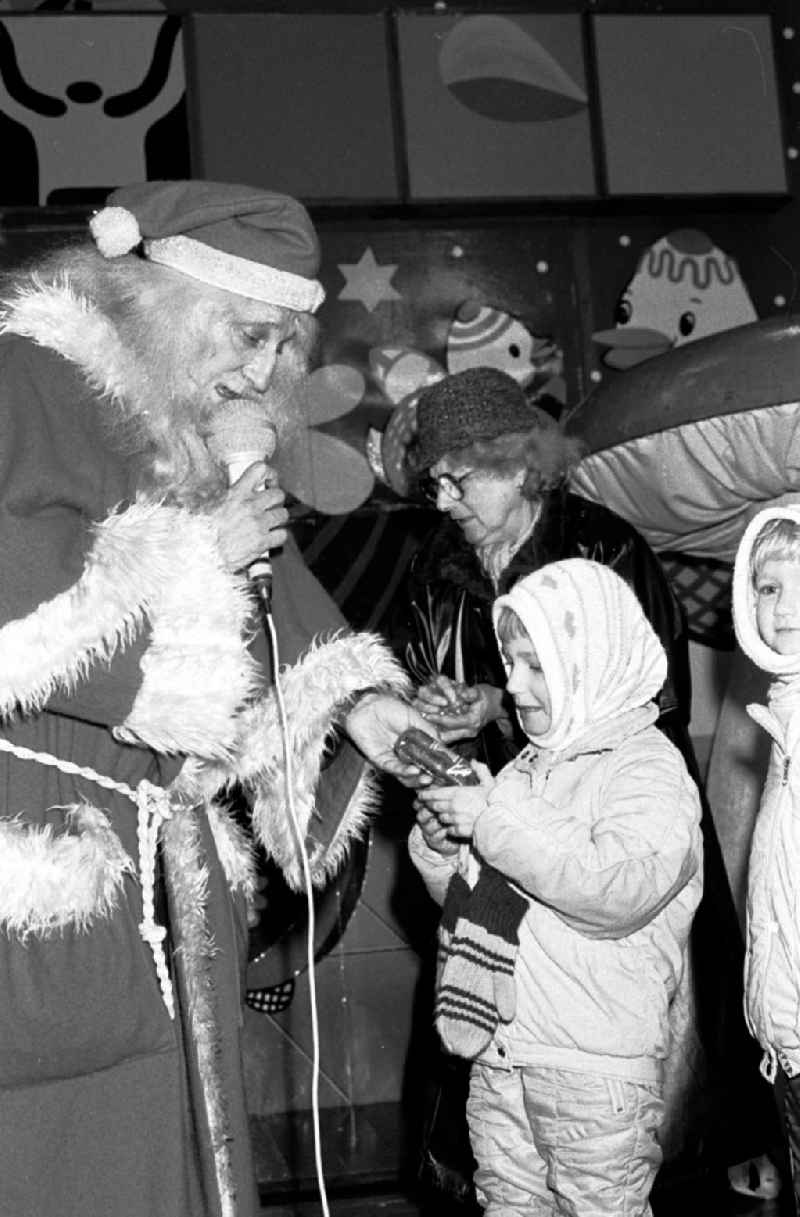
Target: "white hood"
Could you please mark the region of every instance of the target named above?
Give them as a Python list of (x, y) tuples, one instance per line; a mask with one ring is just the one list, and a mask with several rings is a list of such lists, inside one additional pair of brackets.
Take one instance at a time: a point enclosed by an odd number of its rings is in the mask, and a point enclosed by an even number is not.
[(520, 617), (537, 651), (551, 698), (551, 724), (547, 731), (532, 741), (546, 750), (564, 750), (589, 731), (653, 700), (666, 680), (667, 664), (665, 653), (638, 600), (625, 581), (606, 566), (580, 557), (551, 563), (522, 579), (494, 604), (493, 619), (496, 630), (500, 610), (506, 606)]
[(735, 559), (733, 581), (733, 614), (736, 637), (741, 649), (760, 668), (776, 676), (789, 676), (800, 674), (800, 653), (785, 655), (780, 654), (763, 641), (757, 629), (755, 607), (755, 592), (750, 567), (752, 549), (757, 536), (765, 525), (774, 520), (785, 519), (791, 521), (800, 527), (800, 506), (774, 506), (759, 512), (749, 523), (742, 537)]

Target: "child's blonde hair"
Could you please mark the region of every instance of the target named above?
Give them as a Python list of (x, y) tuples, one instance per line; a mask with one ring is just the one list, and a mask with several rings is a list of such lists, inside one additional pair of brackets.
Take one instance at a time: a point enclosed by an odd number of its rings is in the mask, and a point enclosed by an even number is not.
[(499, 641), (503, 645), (520, 638), (528, 638), (528, 633), (520, 617), (510, 608), (503, 606), (500, 610), (498, 616), (496, 630)]
[(794, 561), (800, 563), (800, 525), (794, 521), (786, 518), (779, 518), (768, 521), (757, 535), (752, 546), (750, 556), (750, 573), (752, 580), (756, 579), (765, 561), (769, 559)]

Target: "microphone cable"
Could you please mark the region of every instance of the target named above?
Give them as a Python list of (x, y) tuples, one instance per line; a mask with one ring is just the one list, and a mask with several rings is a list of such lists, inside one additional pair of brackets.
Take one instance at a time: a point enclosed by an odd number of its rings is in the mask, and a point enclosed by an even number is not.
[[(284, 753), (286, 801), (292, 828), (300, 854), (308, 912), (307, 957), (312, 1039), (312, 1114), (315, 1166), (323, 1217), (330, 1217), (323, 1171), (319, 1119), (319, 1092), (320, 1050), (314, 953), (315, 911), (309, 860), (296, 812), (289, 726), (279, 671), (279, 647), (271, 609), (272, 587), (272, 569), (269, 553), (249, 565), (248, 572), (261, 613), (271, 652), (276, 703)], [(277, 436), (275, 428), (265, 416), (260, 402), (238, 398), (227, 401), (216, 413), (215, 424), (206, 440), (211, 456), (226, 467), (229, 485), (233, 485), (250, 465), (259, 460), (269, 460), (276, 450)]]
[(330, 1217), (322, 1157), (319, 1101), (320, 1045), (314, 953), (315, 917), (313, 889), (308, 855), (296, 811), (293, 788), (293, 770), (289, 727), (283, 691), (279, 675), (279, 652), (277, 635), (271, 609), (271, 590), (266, 583), (256, 581), (257, 596), (270, 646), (273, 668), (273, 680), (283, 747), (286, 796), (292, 827), (300, 853), (307, 905), (307, 966), (312, 1038), (312, 1070), (311, 1101), (315, 1170), (323, 1217)]

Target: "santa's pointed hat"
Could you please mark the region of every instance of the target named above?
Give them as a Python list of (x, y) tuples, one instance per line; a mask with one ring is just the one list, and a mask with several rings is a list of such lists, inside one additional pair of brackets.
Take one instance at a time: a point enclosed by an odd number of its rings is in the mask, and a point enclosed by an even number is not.
[(298, 201), (286, 195), (247, 186), (196, 180), (143, 182), (124, 186), (110, 194), (107, 204), (90, 219), (90, 230), (100, 252), (107, 258), (116, 258), (140, 248), (144, 257), (178, 271), (204, 283), (257, 300), (303, 312), (315, 312), (324, 299), (324, 290), (316, 277), (320, 260), (319, 242), (308, 213)]

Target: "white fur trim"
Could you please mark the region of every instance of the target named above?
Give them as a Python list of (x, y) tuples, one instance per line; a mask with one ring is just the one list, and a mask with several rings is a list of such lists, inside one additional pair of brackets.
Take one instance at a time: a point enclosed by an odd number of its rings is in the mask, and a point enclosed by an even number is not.
[(86, 803), (65, 808), (65, 833), (55, 834), (51, 826), (35, 827), (18, 819), (0, 821), (0, 923), (5, 931), (24, 938), (31, 934), (44, 935), (55, 933), (72, 924), (85, 930), (95, 918), (108, 916), (115, 910), (124, 876), (135, 875), (135, 867), (103, 812)]
[[(232, 578), (221, 566), (212, 520), (177, 508), (139, 501), (125, 511), (113, 515), (97, 527), (81, 578), (71, 588), (37, 607), (31, 614), (0, 628), (0, 715), (40, 709), (58, 688), (72, 689), (95, 662), (108, 662), (117, 650), (142, 630), (146, 616), (152, 622), (152, 642), (143, 659), (143, 682), (127, 721), (119, 728), (119, 738), (142, 742), (163, 752), (191, 752), (214, 757), (226, 756), (235, 741), (235, 715), (255, 688), (256, 670), (242, 639), (251, 606), (245, 580)], [(197, 594), (196, 569), (204, 572), (202, 595)]]
[[(369, 686), (385, 686), (405, 693), (409, 681), (382, 638), (365, 633), (341, 634), (326, 642), (317, 642), (298, 663), (281, 673), (281, 683), (291, 734), (294, 806), (300, 831), (305, 840), (315, 811), (315, 794), (337, 706), (353, 692)], [(303, 886), (300, 854), (286, 799), (282, 739), (275, 696), (272, 692), (259, 710), (244, 727), (238, 768), (241, 779), (254, 790), (253, 823), (257, 837), (281, 868), (288, 883), (297, 889)], [(314, 884), (321, 884), (338, 869), (350, 839), (362, 832), (369, 809), (374, 808), (375, 786), (365, 778), (343, 814), (329, 850), (316, 852), (309, 860)]]
[(226, 811), (217, 803), (212, 800), (206, 807), (209, 825), (214, 840), (217, 853), (228, 883), (232, 890), (241, 890), (248, 902), (252, 902), (255, 893), (256, 875), (255, 857), (249, 840), (246, 834)]
[[(309, 849), (309, 837), (305, 841), (312, 884), (321, 888), (340, 870), (348, 853), (352, 841), (364, 836), (380, 801), (380, 783), (374, 770), (365, 763), (357, 785), (326, 845)], [(275, 850), (270, 851), (276, 862), (281, 866), (288, 885), (301, 892), (305, 885), (296, 839), (293, 833), (291, 839), (292, 856), (279, 856)], [(274, 812), (271, 801), (262, 795), (257, 795), (254, 806), (254, 818), (264, 831), (272, 832)], [(282, 815), (289, 815), (284, 801), (284, 807), (278, 806), (277, 825), (282, 825)], [(314, 821), (319, 817), (314, 809), (306, 827), (313, 834)]]
[(127, 209), (119, 206), (104, 207), (89, 219), (89, 227), (99, 251), (105, 258), (115, 258), (130, 252), (141, 242), (142, 238), (135, 215)]
[(236, 715), (252, 696), (257, 684), (257, 670), (243, 640), (253, 610), (246, 578), (235, 578), (222, 566), (214, 527), (209, 518), (181, 512), (181, 527), (186, 526), (186, 544), (170, 561), (169, 577), (161, 584), (159, 600), (150, 613), (152, 640), (142, 659), (143, 681), (129, 716), (114, 733), (119, 739), (143, 743), (160, 751), (211, 757), (226, 755), (234, 748), (237, 729)]
[(221, 1217), (235, 1217), (237, 1209), (228, 1112), (224, 1082), (220, 1069), (220, 1030), (214, 993), (213, 958), (216, 948), (211, 935), (207, 914), (208, 894), (208, 871), (202, 856), (197, 813), (188, 807), (165, 823), (162, 834), (166, 879), (175, 947), (174, 964), (182, 976), (186, 998), (185, 1011), (189, 1023), (187, 1037), (195, 1054), (201, 1082), (208, 1133), (213, 1153)]
[(318, 281), (218, 250), (202, 242), (181, 235), (177, 235), (144, 242), (145, 255), (152, 261), (162, 264), (209, 285), (253, 299), (297, 311), (315, 313), (325, 298), (324, 290)]
[[(342, 633), (326, 641), (317, 641), (296, 664), (282, 671), (280, 678), (291, 734), (294, 804), (300, 832), (305, 841), (315, 812), (315, 794), (338, 705), (359, 689), (378, 685), (404, 694), (409, 688), (408, 677), (380, 636), (364, 633)], [(301, 857), (286, 798), (284, 752), (276, 699), (273, 691), (260, 703), (248, 708), (241, 717), (238, 749), (229, 769), (187, 761), (174, 789), (191, 798), (208, 798), (224, 784), (238, 778), (249, 792), (253, 802), (253, 827), (266, 852), (279, 864), (289, 885), (299, 889), (303, 886)], [(375, 783), (365, 762), (365, 771), (337, 826), (326, 847), (316, 850), (310, 860), (313, 882), (320, 886), (338, 869), (351, 839), (360, 834), (376, 799)]]
[(18, 289), (13, 299), (4, 302), (0, 323), (0, 333), (14, 333), (29, 338), (37, 344), (55, 351), (80, 369), (91, 387), (99, 394), (119, 400), (124, 399), (129, 369), (129, 357), (123, 348), (113, 325), (96, 307), (74, 291), (65, 275), (54, 284), (47, 284), (34, 273), (25, 288)]

